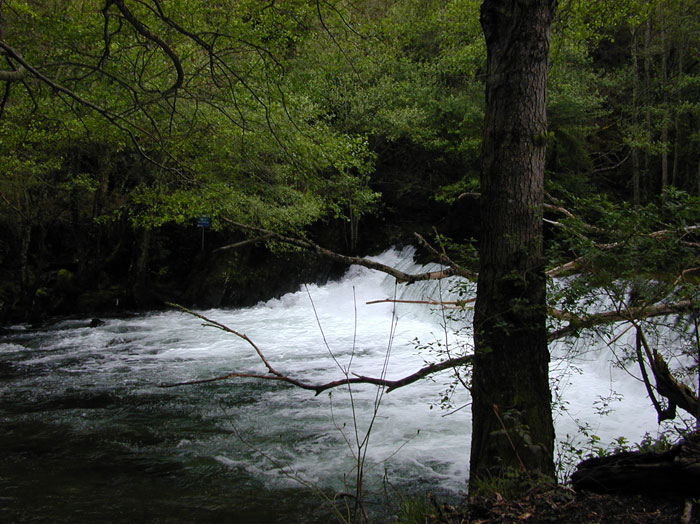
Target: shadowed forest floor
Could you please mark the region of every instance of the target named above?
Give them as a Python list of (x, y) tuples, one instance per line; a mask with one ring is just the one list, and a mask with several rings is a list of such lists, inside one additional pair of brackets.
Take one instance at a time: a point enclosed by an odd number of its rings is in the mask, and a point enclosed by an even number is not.
[(635, 524), (678, 524), (682, 522), (700, 523), (700, 505), (695, 504), (690, 521), (683, 521), (685, 503), (684, 499), (664, 498), (651, 498), (638, 495), (630, 496), (603, 495), (585, 492), (577, 493), (565, 488), (555, 488), (544, 491), (534, 492), (516, 500), (506, 500), (498, 496), (494, 498), (484, 498), (473, 500), (467, 510), (446, 506), (436, 509), (430, 520), (425, 521), (431, 524), (512, 524), (518, 523), (537, 524), (543, 523), (598, 524), (624, 523)]

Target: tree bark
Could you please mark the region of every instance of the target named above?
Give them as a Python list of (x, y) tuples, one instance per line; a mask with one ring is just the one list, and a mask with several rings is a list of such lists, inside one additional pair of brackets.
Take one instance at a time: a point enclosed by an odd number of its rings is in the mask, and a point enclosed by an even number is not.
[(651, 95), (652, 85), (652, 63), (651, 48), (653, 32), (653, 26), (652, 21), (653, 13), (650, 11), (647, 19), (644, 40), (644, 55), (643, 59), (644, 69), (644, 80), (643, 97), (645, 109), (645, 124), (644, 137), (645, 141), (644, 162), (644, 166), (641, 175), (641, 200), (646, 202), (651, 194), (650, 189), (651, 160), (652, 154), (650, 150), (653, 141), (652, 116), (652, 99)]
[(661, 141), (662, 146), (661, 159), (661, 188), (662, 194), (669, 184), (669, 164), (668, 160), (669, 138), (670, 106), (668, 91), (669, 85), (668, 62), (668, 58), (666, 46), (665, 18), (663, 9), (660, 9), (660, 25), (661, 27), (659, 32), (661, 45), (661, 72), (663, 87), (663, 97), (662, 108)]
[[(638, 113), (640, 84), (639, 79), (639, 74), (637, 34), (637, 28), (632, 29), (632, 39), (631, 50), (633, 65), (633, 77), (632, 104), (632, 120), (635, 128), (638, 124), (639, 117)], [(632, 146), (631, 156), (632, 154), (632, 201), (635, 206), (641, 205), (641, 184), (639, 150), (636, 144)]]
[(554, 436), (548, 375), (549, 354), (547, 344), (545, 270), (542, 246), (542, 218), (545, 154), (547, 137), (546, 106), (550, 35), (556, 0), (484, 0), (481, 9), (481, 21), (487, 45), (487, 68), (486, 105), (481, 182), (481, 213), (480, 264), (474, 322), (475, 354), (472, 389), (473, 415), (470, 486), (474, 488), (479, 480), (518, 470), (554, 476), (553, 454)]

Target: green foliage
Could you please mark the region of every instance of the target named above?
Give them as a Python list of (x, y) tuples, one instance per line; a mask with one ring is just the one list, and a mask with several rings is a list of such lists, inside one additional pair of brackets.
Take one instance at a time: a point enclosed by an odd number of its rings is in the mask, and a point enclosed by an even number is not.
[[(201, 213), (222, 213), (233, 219), (277, 229), (298, 230), (326, 216), (360, 215), (371, 210), (378, 196), (366, 186), (374, 162), (365, 137), (339, 132), (328, 126), (322, 110), (286, 71), (287, 63), (310, 35), (308, 21), (317, 15), (309, 3), (292, 0), (266, 6), (258, 2), (224, 2), (216, 5), (168, 2), (161, 17), (155, 3), (135, 3), (130, 12), (159, 39), (148, 38), (112, 7), (106, 19), (99, 4), (88, 0), (40, 6), (19, 0), (4, 5), (5, 38), (30, 64), (44, 71), (45, 83), (33, 77), (23, 84), (11, 85), (0, 122), (6, 184), (19, 184), (19, 173), (31, 173), (36, 185), (45, 185), (47, 172), (69, 170), (63, 159), (74, 142), (94, 142), (97, 135), (103, 151), (117, 155), (130, 150), (142, 156), (142, 172), (120, 206), (102, 215), (103, 219), (129, 216), (137, 227), (158, 227), (167, 223), (184, 224)], [(65, 177), (62, 189), (95, 191), (98, 183), (93, 171)], [(175, 62), (182, 67), (182, 84), (172, 97), (168, 91), (177, 81)], [(56, 85), (65, 90), (57, 97)], [(21, 183), (30, 184), (24, 174)]]
[(413, 497), (402, 500), (397, 511), (396, 524), (423, 524), (435, 514), (435, 510), (430, 501), (426, 496), (421, 497)]
[(474, 487), (470, 489), (470, 500), (482, 498), (488, 499), (501, 498), (507, 500), (513, 500), (519, 498), (524, 493), (533, 491), (552, 484), (552, 480), (548, 478), (529, 474), (525, 472), (510, 469), (488, 477), (486, 476), (475, 481)]
[(573, 209), (582, 213), (573, 217), (565, 217), (562, 221), (566, 226), (566, 231), (552, 247), (561, 251), (562, 260), (577, 257), (585, 258), (588, 271), (576, 277), (591, 280), (592, 285), (602, 285), (617, 280), (624, 281), (626, 285), (632, 282), (642, 286), (651, 279), (666, 281), (672, 288), (676, 279), (686, 270), (694, 267), (698, 261), (698, 252), (692, 240), (695, 233), (692, 225), (700, 223), (700, 199), (670, 187), (657, 201), (640, 207), (624, 203), (617, 206), (604, 196), (581, 198), (572, 197)]
[[(428, 4), (421, 1), (402, 2), (387, 6), (374, 20), (363, 20), (364, 13), (352, 13), (351, 21), (332, 18), (325, 20), (329, 31), (319, 33), (312, 42), (311, 52), (300, 58), (299, 74), (305, 72), (304, 82), (314, 90), (334, 125), (348, 131), (383, 137), (391, 141), (408, 140), (428, 149), (478, 155), (483, 114), (483, 87), (475, 77), (484, 60), (484, 46), (478, 22), (478, 2), (463, 0)], [(357, 24), (359, 34), (347, 31), (346, 23)]]

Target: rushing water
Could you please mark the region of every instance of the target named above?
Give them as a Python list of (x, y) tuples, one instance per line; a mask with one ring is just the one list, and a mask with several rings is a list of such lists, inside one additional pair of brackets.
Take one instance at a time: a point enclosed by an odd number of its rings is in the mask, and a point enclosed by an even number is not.
[[(89, 319), (60, 321), (40, 329), (16, 326), (0, 345), (0, 522), (170, 522), (332, 522), (322, 497), (352, 490), (358, 443), (373, 424), (365, 462), (365, 479), (372, 508), (385, 518), (401, 495), (429, 491), (456, 498), (467, 483), (470, 411), (458, 408), (452, 415), (436, 406), (449, 380), (447, 374), (383, 395), (375, 418), (376, 387), (341, 388), (318, 396), (286, 384), (249, 378), (165, 388), (160, 385), (211, 378), (233, 371), (262, 373), (266, 371), (250, 344), (181, 312), (171, 311), (107, 320), (99, 327), (88, 327)], [(341, 378), (343, 370), (377, 376), (387, 361), (386, 376), (398, 379), (434, 359), (438, 342), (455, 352), (470, 341), (466, 335), (454, 336), (442, 313), (424, 305), (365, 302), (391, 297), (416, 299), (448, 297), (445, 282), (396, 287), (390, 277), (353, 266), (341, 281), (308, 288), (250, 308), (200, 312), (249, 336), (280, 372), (316, 383)], [(571, 373), (566, 361), (554, 360), (553, 371), (569, 410), (556, 419), (559, 436), (576, 433), (575, 418), (589, 423), (605, 442), (621, 434), (634, 441), (656, 423), (642, 387), (612, 368), (602, 350), (577, 363), (583, 374)], [(596, 419), (592, 406), (598, 395), (607, 395), (615, 379), (615, 390), (626, 395), (615, 416)], [(412, 262), (412, 250), (386, 252), (379, 260), (409, 271), (424, 270)], [(455, 409), (469, 404), (466, 392), (459, 389), (452, 400)]]

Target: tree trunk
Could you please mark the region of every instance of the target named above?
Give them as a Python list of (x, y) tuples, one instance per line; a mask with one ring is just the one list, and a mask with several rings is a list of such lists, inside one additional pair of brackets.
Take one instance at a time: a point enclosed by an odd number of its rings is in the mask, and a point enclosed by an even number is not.
[(30, 223), (22, 217), (20, 220), (20, 242), (19, 257), (20, 279), (20, 284), (21, 294), (24, 300), (28, 303), (31, 302), (29, 280), (29, 253), (32, 236), (32, 228)]
[(130, 274), (133, 299), (137, 305), (142, 306), (149, 304), (151, 300), (148, 281), (148, 269), (151, 244), (152, 231), (144, 227), (137, 232), (137, 237), (134, 243), (134, 249), (132, 255), (132, 261), (130, 265)]
[[(676, 96), (676, 108), (674, 112), (674, 153), (672, 169), (671, 184), (675, 187), (680, 187), (679, 174), (679, 161), (681, 150), (680, 117), (678, 107), (680, 107), (683, 99), (680, 91)], [(680, 48), (677, 52), (677, 56), (678, 68), (677, 73), (679, 79), (683, 78), (683, 48)]]
[(644, 41), (644, 89), (645, 121), (644, 141), (645, 139), (644, 168), (641, 177), (641, 199), (646, 202), (650, 194), (649, 187), (650, 183), (651, 161), (651, 147), (653, 139), (652, 120), (652, 99), (651, 95), (652, 83), (651, 79), (652, 75), (652, 60), (651, 53), (652, 31), (652, 12), (650, 11), (649, 16), (646, 21), (646, 27)]
[(660, 9), (660, 31), (659, 31), (661, 46), (661, 72), (663, 87), (663, 103), (662, 101), (663, 113), (661, 127), (661, 142), (662, 146), (661, 159), (661, 188), (662, 194), (669, 184), (669, 164), (668, 160), (669, 140), (670, 104), (668, 92), (669, 85), (668, 60), (666, 44), (665, 19), (663, 9)]
[[(632, 40), (631, 51), (633, 63), (633, 74), (632, 111), (632, 120), (635, 128), (638, 124), (639, 117), (638, 113), (640, 84), (639, 79), (638, 49), (637, 40), (637, 28), (632, 29)], [(632, 198), (633, 204), (637, 206), (641, 204), (641, 184), (639, 150), (636, 144), (632, 146), (631, 156), (632, 154)], [(637, 142), (637, 137), (635, 137), (635, 142)]]
[(475, 353), (472, 394), (473, 419), (470, 486), (474, 488), (479, 479), (502, 475), (517, 469), (554, 476), (553, 454), (554, 436), (548, 375), (549, 358), (546, 329), (546, 296), (542, 236), (542, 213), (546, 140), (546, 93), (551, 25), (557, 0), (485, 0), (481, 9), (481, 21), (487, 44), (488, 62), (481, 186), (481, 216), (480, 263), (474, 325)]

